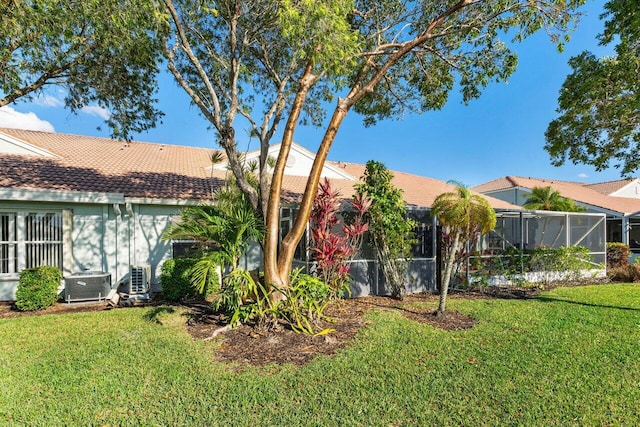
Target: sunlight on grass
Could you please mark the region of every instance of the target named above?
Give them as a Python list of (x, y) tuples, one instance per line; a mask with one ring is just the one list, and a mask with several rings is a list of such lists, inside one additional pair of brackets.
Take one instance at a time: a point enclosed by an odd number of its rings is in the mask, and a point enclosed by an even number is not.
[(216, 344), (194, 340), (184, 331), (185, 312), (171, 307), (125, 309), (102, 312), (0, 319), (0, 424), (48, 425), (229, 425), (265, 424), (270, 425), (490, 425), (510, 423), (530, 425), (569, 424), (584, 425), (621, 424), (632, 425), (640, 423), (637, 407), (640, 391), (640, 285), (609, 285), (556, 289), (532, 300), (450, 299), (450, 308), (476, 317), (481, 323), (469, 331), (447, 332), (406, 319), (397, 313), (378, 311), (370, 313), (371, 325), (362, 331), (350, 346), (334, 357), (320, 357), (306, 367), (272, 366), (235, 371), (233, 366), (214, 362)]

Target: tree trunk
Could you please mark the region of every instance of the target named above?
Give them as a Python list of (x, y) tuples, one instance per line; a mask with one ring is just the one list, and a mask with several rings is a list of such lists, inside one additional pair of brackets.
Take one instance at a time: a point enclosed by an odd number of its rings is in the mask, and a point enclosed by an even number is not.
[[(265, 286), (268, 290), (272, 286), (285, 290), (289, 285), (289, 277), (293, 259), (293, 250), (291, 254), (291, 258), (287, 264), (286, 259), (282, 262), (281, 258), (286, 257), (288, 253), (285, 249), (285, 241), (282, 242), (282, 254), (278, 254), (280, 223), (280, 201), (286, 164), (292, 143), (295, 129), (306, 99), (308, 92), (317, 79), (312, 73), (312, 64), (309, 63), (301, 80), (300, 86), (293, 102), (292, 108), (284, 130), (280, 151), (274, 169), (269, 193), (268, 204), (266, 208), (266, 231), (263, 256), (265, 280)], [(284, 297), (279, 291), (269, 296), (274, 301), (280, 300)]]
[(454, 236), (454, 240), (451, 248), (447, 256), (445, 271), (445, 273), (442, 279), (438, 312), (440, 314), (444, 313), (446, 308), (446, 302), (451, 275), (455, 259), (455, 254), (457, 253), (460, 240), (460, 232), (456, 231)]

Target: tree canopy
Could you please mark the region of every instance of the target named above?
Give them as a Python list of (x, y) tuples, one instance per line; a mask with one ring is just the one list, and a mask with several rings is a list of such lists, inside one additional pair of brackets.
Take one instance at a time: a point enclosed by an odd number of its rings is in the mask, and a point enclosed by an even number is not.
[[(396, 0), (251, 0), (247, 1), (225, 0), (215, 2), (215, 8), (197, 0), (163, 0), (168, 12), (171, 31), (166, 38), (165, 51), (170, 69), (177, 81), (216, 130), (238, 183), (256, 210), (266, 219), (267, 231), (264, 246), (265, 280), (281, 287), (286, 286), (295, 248), (304, 232), (327, 155), (345, 116), (352, 109), (361, 114), (366, 124), (408, 113), (442, 108), (456, 84), (467, 102), (479, 96), (483, 88), (493, 81), (504, 81), (514, 72), (518, 59), (507, 43), (520, 41), (544, 27), (555, 42), (562, 43), (562, 35), (575, 23), (573, 11), (585, 0), (551, 0), (546, 2), (486, 0), (407, 2)], [(296, 220), (288, 235), (279, 240), (279, 214), (284, 170), (297, 125), (304, 121), (323, 126), (316, 155)], [(259, 189), (252, 187), (242, 178), (242, 157), (237, 147), (236, 130), (240, 122), (249, 122), (249, 132), (260, 140)], [(279, 126), (283, 127), (281, 148), (272, 173), (267, 161), (267, 150)], [(333, 111), (328, 110), (329, 101), (334, 103)]]
[(133, 133), (145, 130), (154, 126), (161, 113), (154, 105), (156, 88), (156, 76), (159, 70), (161, 46), (157, 31), (161, 28), (156, 3), (143, 0), (93, 0), (77, 1), (55, 0), (4, 0), (0, 5), (0, 107), (36, 97), (50, 87), (58, 87), (64, 92), (65, 104), (73, 113), (94, 102), (111, 112), (107, 122), (114, 136), (128, 138)]
[(604, 32), (598, 36), (601, 46), (616, 42), (614, 56), (598, 58), (592, 53), (586, 51), (570, 59), (571, 73), (564, 82), (558, 100), (558, 117), (550, 123), (546, 132), (546, 148), (554, 165), (559, 166), (570, 160), (574, 163), (581, 163), (594, 166), (598, 170), (603, 170), (612, 165), (620, 170), (622, 175), (632, 174), (640, 165), (640, 77), (640, 0), (610, 0), (605, 5), (605, 13), (600, 17), (606, 19)]
[(571, 212), (580, 212), (586, 210), (581, 206), (577, 205), (574, 200), (562, 196), (560, 192), (552, 188), (550, 185), (546, 187), (534, 187), (531, 193), (523, 195), (526, 199), (523, 205), (524, 208), (534, 210), (558, 211)]

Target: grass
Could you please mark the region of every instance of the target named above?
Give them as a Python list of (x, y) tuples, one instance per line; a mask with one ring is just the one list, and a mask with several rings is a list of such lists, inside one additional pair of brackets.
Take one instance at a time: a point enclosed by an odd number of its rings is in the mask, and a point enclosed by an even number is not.
[(411, 321), (392, 312), (371, 312), (371, 325), (360, 333), (354, 343), (334, 357), (321, 357), (305, 367), (273, 366), (235, 371), (232, 366), (214, 362), (212, 354), (218, 344), (192, 340), (183, 328), (185, 317), (182, 311), (167, 307), (0, 319), (0, 425), (254, 425), (307, 425), (330, 426), (359, 425), (639, 425), (640, 417), (640, 285), (601, 285), (555, 289), (533, 300), (474, 300), (450, 299), (448, 308), (475, 316), (481, 323), (468, 331), (447, 332)]

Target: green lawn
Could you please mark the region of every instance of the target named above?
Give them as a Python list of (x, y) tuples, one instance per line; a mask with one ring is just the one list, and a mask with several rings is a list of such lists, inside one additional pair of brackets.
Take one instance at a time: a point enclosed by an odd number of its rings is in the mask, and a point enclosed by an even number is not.
[(468, 331), (448, 332), (413, 322), (391, 312), (371, 312), (371, 323), (350, 346), (334, 357), (322, 357), (303, 367), (274, 366), (236, 371), (233, 366), (212, 362), (217, 343), (193, 341), (183, 329), (184, 313), (170, 308), (141, 308), (89, 313), (39, 316), (0, 320), (0, 425), (289, 425), (345, 426), (350, 425), (640, 425), (640, 285), (602, 285), (586, 287), (558, 288), (534, 300), (449, 300), (449, 308), (475, 316), (481, 323)]

